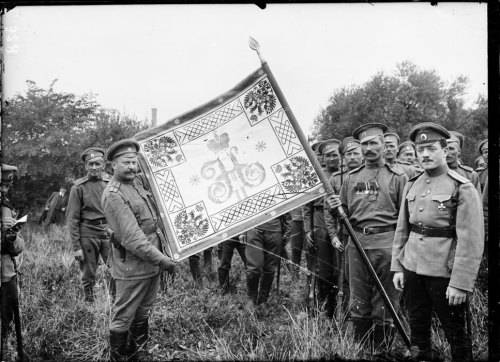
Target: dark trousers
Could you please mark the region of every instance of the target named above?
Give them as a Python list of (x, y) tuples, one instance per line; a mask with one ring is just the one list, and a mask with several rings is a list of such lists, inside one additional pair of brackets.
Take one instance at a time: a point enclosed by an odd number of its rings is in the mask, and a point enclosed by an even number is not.
[(329, 317), (333, 317), (333, 312), (336, 306), (336, 298), (338, 291), (338, 275), (339, 275), (337, 250), (332, 245), (330, 237), (326, 229), (320, 228), (316, 228), (314, 232), (314, 238), (317, 249), (318, 275), (319, 273), (318, 284), (318, 303), (326, 303), (326, 306)]
[(247, 242), (248, 244), (245, 251), (247, 260), (247, 274), (253, 274), (274, 273), (278, 265), (281, 253), (282, 233), (280, 232), (276, 232), (266, 231), (254, 228), (249, 230), (247, 233)]
[(7, 282), (1, 283), (1, 337), (1, 347), (2, 353), (5, 351), (6, 345), (5, 345), (7, 337), (11, 329), (11, 324), (14, 318), (14, 309), (18, 302), (18, 297), (17, 278), (15, 275), (11, 280)]
[(424, 356), (431, 353), (431, 332), (432, 312), (435, 311), (441, 324), (451, 348), (452, 361), (470, 361), (472, 358), (472, 344), (471, 339), (466, 330), (466, 302), (456, 306), (450, 306), (446, 297), (446, 291), (450, 281), (449, 278), (425, 276), (406, 270), (404, 272), (407, 297), (407, 304), (411, 334), (411, 344), (418, 349), (416, 354)]
[(303, 221), (297, 220), (292, 220), (291, 225), (290, 235), (291, 255), (291, 259), (292, 263), (300, 266), (303, 252), (304, 253), (308, 270), (310, 270), (311, 261), (308, 257), (308, 248), (303, 225)]
[(231, 269), (231, 265), (234, 252), (235, 248), (242, 260), (246, 267), (247, 259), (245, 253), (246, 246), (242, 243), (235, 239), (230, 239), (221, 243), (221, 257), (220, 264), (218, 268), (229, 271)]
[(84, 288), (94, 288), (96, 277), (96, 271), (98, 266), (99, 256), (100, 255), (105, 265), (107, 264), (107, 260), (110, 248), (110, 241), (108, 238), (80, 237), (80, 243), (84, 256), (84, 261), (80, 263), (82, 284)]

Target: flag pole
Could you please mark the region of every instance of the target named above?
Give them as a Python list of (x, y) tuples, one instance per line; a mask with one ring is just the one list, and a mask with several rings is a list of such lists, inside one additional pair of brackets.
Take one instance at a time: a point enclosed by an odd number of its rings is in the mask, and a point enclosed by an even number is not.
[[(249, 45), (251, 49), (256, 51), (261, 63), (262, 67), (268, 78), (291, 123), (309, 158), (312, 162), (315, 169), (323, 185), (324, 189), (329, 194), (333, 194), (334, 190), (322, 169), (313, 151), (309, 145), (306, 138), (301, 129), (271, 71), (267, 63), (260, 54), (260, 44), (250, 36)], [(338, 210), (338, 214), (341, 220), (346, 226), (349, 234), (364, 263), (375, 282), (377, 288), (380, 293), (382, 298), (392, 317), (396, 326), (402, 337), (409, 349), (411, 346), (410, 340), (403, 327), (401, 321), (384, 288), (377, 275), (352, 227), (344, 210), (339, 205)]]

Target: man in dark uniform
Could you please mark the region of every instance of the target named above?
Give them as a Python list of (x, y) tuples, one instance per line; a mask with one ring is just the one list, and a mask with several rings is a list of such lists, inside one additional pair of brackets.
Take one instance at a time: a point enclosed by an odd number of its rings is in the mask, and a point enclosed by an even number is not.
[(246, 270), (247, 278), (247, 292), (248, 300), (245, 309), (250, 312), (254, 311), (256, 305), (264, 309), (269, 297), (275, 273), (279, 263), (279, 259), (282, 250), (283, 236), (283, 217), (277, 217), (249, 230), (244, 234), (240, 235), (240, 241), (247, 244), (245, 252), (247, 261), (247, 266)]
[(399, 136), (395, 133), (390, 132), (384, 134), (385, 145), (384, 156), (386, 164), (390, 166), (390, 167), (394, 167), (405, 173), (409, 179), (415, 175), (416, 171), (412, 164), (405, 161), (399, 160), (397, 159), (398, 147), (400, 140)]
[(488, 139), (484, 140), (479, 144), (478, 149), (480, 154), (483, 158), (485, 162), (485, 166), (481, 167), (480, 167), (475, 170), (478, 174), (479, 179), (481, 184), (481, 188), (484, 189), (485, 183), (488, 177)]
[(82, 283), (86, 301), (94, 302), (94, 288), (99, 257), (100, 254), (105, 265), (106, 264), (110, 248), (110, 243), (107, 231), (108, 226), (102, 210), (101, 202), (102, 194), (109, 180), (108, 176), (104, 172), (104, 150), (97, 147), (92, 147), (81, 153), (81, 158), (84, 163), (87, 173), (85, 177), (76, 180), (70, 191), (67, 214), (68, 232), (73, 248), (74, 256), (80, 265)]
[(246, 244), (239, 242), (239, 235), (232, 238), (224, 241), (220, 244), (221, 250), (221, 255), (220, 264), (218, 268), (219, 287), (221, 288), (222, 294), (226, 294), (230, 291), (229, 278), (229, 274), (231, 267), (232, 259), (235, 248), (240, 256), (245, 266), (247, 265), (247, 261), (245, 252)]
[(46, 227), (53, 223), (55, 223), (60, 226), (64, 225), (66, 222), (65, 218), (65, 214), (68, 202), (68, 197), (67, 190), (66, 186), (62, 185), (59, 192), (53, 192), (47, 201), (45, 207), (47, 214), (42, 225)]
[[(339, 206), (343, 207), (349, 216), (349, 220), (359, 240), (389, 297), (393, 305), (397, 309), (400, 296), (392, 283), (392, 275), (390, 271), (392, 244), (404, 188), (407, 178), (404, 173), (387, 165), (383, 159), (384, 141), (383, 135), (388, 126), (378, 123), (370, 123), (361, 126), (354, 130), (353, 136), (360, 141), (363, 153), (365, 164), (349, 173), (343, 183), (340, 195), (329, 195), (327, 200), (332, 212), (336, 213)], [(348, 247), (351, 318), (353, 323), (355, 338), (360, 341), (373, 327), (373, 348), (387, 348), (394, 333), (391, 315), (387, 311), (383, 301), (369, 273), (352, 241), (349, 241)]]
[[(338, 290), (338, 281), (339, 265), (337, 265), (338, 253), (337, 249), (333, 247), (332, 243), (341, 243), (338, 238), (331, 240), (325, 223), (324, 214), (324, 197), (320, 197), (313, 202), (304, 205), (303, 212), (304, 228), (307, 240), (309, 244), (313, 244), (317, 249), (318, 276), (318, 303), (321, 305), (325, 304), (326, 316), (332, 320), (336, 306), (336, 298)], [(339, 149), (341, 142), (336, 139), (330, 139), (319, 142), (318, 152), (322, 155), (325, 162), (325, 173), (328, 179), (334, 173), (339, 170), (341, 157)], [(311, 222), (311, 218), (314, 218), (314, 230), (310, 229)]]
[[(325, 199), (324, 215), (327, 228), (331, 240), (336, 240), (336, 236), (340, 239), (341, 243), (333, 243), (333, 246), (341, 252), (341, 256), (344, 260), (344, 276), (342, 284), (343, 298), (343, 310), (345, 315), (349, 316), (349, 299), (350, 293), (349, 289), (348, 258), (346, 258), (345, 251), (347, 246), (349, 235), (346, 229), (341, 230), (344, 232), (339, 233), (339, 219), (333, 216), (327, 202)], [(339, 194), (343, 183), (348, 173), (349, 172), (361, 166), (363, 162), (363, 157), (360, 142), (349, 135), (342, 140), (342, 147), (340, 148), (344, 161), (347, 166), (345, 171), (340, 170), (332, 174), (329, 180), (335, 193)]]
[(450, 136), (447, 140), (448, 153), (446, 157), (446, 161), (450, 169), (470, 180), (480, 195), (482, 194), (481, 185), (477, 173), (470, 167), (464, 165), (459, 162), (459, 158), (461, 154), (461, 150), (464, 144), (465, 138), (463, 135), (458, 132), (453, 131), (449, 131)]
[(480, 197), (471, 182), (450, 169), (445, 161), (448, 152), (446, 140), (450, 135), (444, 127), (431, 122), (417, 124), (410, 132), (410, 138), (417, 144), (417, 155), (425, 171), (420, 175), (410, 180), (404, 191), (404, 200), (399, 217), (393, 246), (391, 270), (395, 272), (393, 279), (395, 287), (399, 290), (406, 288), (412, 348), (412, 357), (417, 360), (426, 361), (433, 359), (431, 348), (431, 335), (432, 311), (435, 310), (451, 346), (452, 361), (472, 361), (471, 337), (466, 330), (466, 322), (467, 294), (472, 291), (483, 250), (483, 218)]
[[(159, 216), (152, 194), (144, 189), (136, 176), (138, 167), (137, 154), (141, 146), (134, 140), (127, 139), (115, 143), (107, 150), (106, 159), (112, 162), (114, 174), (104, 191), (102, 197), (102, 208), (106, 219), (113, 232), (111, 237), (113, 245), (108, 256), (112, 276), (116, 283), (116, 294), (110, 326), (110, 357), (111, 361), (124, 360), (135, 355), (139, 361), (148, 357), (140, 355), (146, 351), (145, 345), (148, 338), (148, 319), (159, 289), (160, 279), (160, 269), (171, 271), (176, 265), (170, 258), (162, 253), (163, 245), (167, 240), (157, 225)], [(130, 349), (127, 348), (127, 340), (130, 332)]]
[(21, 235), (15, 232), (9, 232), (16, 222), (17, 213), (6, 196), (9, 189), (12, 184), (15, 172), (17, 172), (17, 167), (4, 164), (1, 165), (1, 214), (2, 222), (1, 229), (2, 233), (1, 238), (1, 351), (2, 361), (7, 361), (7, 339), (11, 329), (11, 324), (14, 319), (15, 306), (19, 304), (19, 299), (17, 281), (17, 274), (18, 274), (15, 257), (19, 255), (24, 249), (24, 241)]

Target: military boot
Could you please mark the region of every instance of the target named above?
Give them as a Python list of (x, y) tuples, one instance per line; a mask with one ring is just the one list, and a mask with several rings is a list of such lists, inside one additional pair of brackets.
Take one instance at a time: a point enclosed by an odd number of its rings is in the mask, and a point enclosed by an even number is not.
[(204, 259), (204, 266), (203, 268), (207, 277), (207, 279), (211, 282), (215, 282), (217, 279), (217, 273), (215, 269), (215, 264), (213, 261), (213, 257), (212, 248), (208, 248), (210, 249), (205, 250), (203, 255)]
[(133, 322), (130, 328), (130, 337), (129, 358), (133, 361), (141, 361), (148, 360), (150, 356), (147, 351), (146, 344), (148, 337), (148, 319)]
[(260, 274), (254, 273), (247, 273), (247, 293), (248, 299), (245, 308), (247, 311), (252, 312), (254, 311), (257, 300), (259, 284)]
[(259, 305), (267, 302), (269, 297), (272, 286), (272, 285), (274, 278), (274, 272), (264, 272), (260, 281), (260, 286), (258, 294), (257, 305)]
[(364, 343), (370, 340), (371, 330), (372, 326), (372, 322), (371, 319), (370, 319), (351, 318), (353, 324), (354, 338), (357, 342)]
[(110, 362), (119, 362), (127, 360), (127, 342), (129, 331), (122, 332), (118, 332), (110, 331)]
[(219, 286), (222, 293), (224, 295), (228, 293), (230, 288), (229, 287), (229, 272), (227, 269), (223, 269), (219, 268), (218, 271)]
[(84, 289), (85, 301), (90, 302), (94, 302), (95, 298), (94, 291), (92, 286), (86, 286), (88, 287), (84, 287)]
[(200, 267), (200, 257), (197, 255), (193, 255), (188, 258), (189, 260), (189, 265), (192, 276), (194, 281), (198, 284), (202, 284), (202, 275)]

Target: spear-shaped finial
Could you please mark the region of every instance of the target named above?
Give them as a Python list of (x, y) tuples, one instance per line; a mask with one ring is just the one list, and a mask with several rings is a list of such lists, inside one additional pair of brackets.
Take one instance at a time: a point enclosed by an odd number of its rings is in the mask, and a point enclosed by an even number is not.
[(260, 51), (260, 47), (259, 43), (254, 39), (255, 38), (249, 37), (249, 45), (252, 50), (256, 51), (258, 56), (261, 63), (264, 63), (265, 61), (262, 57)]

